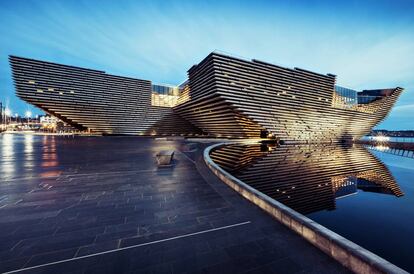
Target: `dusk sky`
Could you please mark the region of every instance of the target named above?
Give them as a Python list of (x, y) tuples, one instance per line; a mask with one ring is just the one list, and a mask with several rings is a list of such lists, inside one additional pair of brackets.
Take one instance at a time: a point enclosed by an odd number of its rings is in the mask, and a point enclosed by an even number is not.
[(414, 1), (324, 1), (118, 1), (47, 1), (0, 0), (0, 100), (14, 112), (21, 114), (28, 110), (40, 115), (40, 111), (18, 99), (15, 95), (8, 58), (8, 54), (88, 68), (103, 70), (108, 73), (150, 80), (156, 83), (181, 84), (186, 78), (187, 70), (206, 56), (209, 52), (217, 50), (250, 59), (254, 58), (289, 67), (298, 67), (322, 73), (332, 73), (337, 75), (337, 84), (359, 90), (402, 86), (405, 91), (389, 116), (378, 128), (393, 129), (414, 129)]

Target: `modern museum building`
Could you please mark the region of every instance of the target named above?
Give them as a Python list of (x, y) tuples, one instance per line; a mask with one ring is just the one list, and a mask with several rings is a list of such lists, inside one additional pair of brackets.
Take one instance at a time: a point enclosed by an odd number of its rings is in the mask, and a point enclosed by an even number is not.
[(403, 90), (399, 87), (393, 88), (357, 91), (336, 85), (336, 76), (332, 74), (321, 74), (298, 68), (288, 68), (253, 59), (247, 60), (216, 52), (212, 52), (199, 63), (188, 70), (188, 79), (182, 84), (178, 86), (157, 85), (148, 80), (144, 80), (107, 74), (103, 71), (82, 68), (13, 56), (9, 57), (17, 95), (22, 99), (78, 129), (98, 134), (207, 136), (212, 137), (241, 138), (258, 138), (271, 137), (287, 141), (310, 142), (332, 142), (357, 139), (369, 133), (371, 129), (385, 118)]

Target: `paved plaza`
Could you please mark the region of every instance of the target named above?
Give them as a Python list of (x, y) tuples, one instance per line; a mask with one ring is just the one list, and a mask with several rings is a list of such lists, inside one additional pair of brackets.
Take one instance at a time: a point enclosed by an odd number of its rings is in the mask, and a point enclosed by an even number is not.
[[(31, 273), (347, 273), (346, 269), (230, 189), (209, 171), (201, 158), (202, 144), (189, 151), (182, 140), (170, 141), (136, 137), (69, 137), (2, 134), (0, 138), (1, 157), (0, 162), (0, 272)], [(173, 166), (160, 168), (156, 166), (155, 153), (166, 149), (175, 150)]]

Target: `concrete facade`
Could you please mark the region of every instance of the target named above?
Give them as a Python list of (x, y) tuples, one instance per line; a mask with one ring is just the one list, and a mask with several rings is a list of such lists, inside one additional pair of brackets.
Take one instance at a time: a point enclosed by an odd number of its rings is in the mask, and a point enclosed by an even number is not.
[[(356, 91), (352, 99), (337, 91), (335, 75), (329, 74), (325, 75), (297, 68), (291, 69), (256, 60), (246, 60), (214, 52), (189, 69), (187, 81), (179, 87), (172, 88), (180, 94), (156, 94), (150, 81), (112, 75), (99, 71), (12, 56), (10, 58), (17, 95), (24, 100), (55, 116), (79, 129), (105, 134), (156, 135), (206, 135), (212, 137), (245, 138), (274, 137), (285, 141), (308, 142), (336, 142), (346, 140), (355, 140), (366, 134), (377, 124), (385, 118), (403, 90), (399, 87), (390, 89)], [(164, 105), (154, 102), (155, 98), (162, 101), (169, 96), (173, 97), (169, 104)]]

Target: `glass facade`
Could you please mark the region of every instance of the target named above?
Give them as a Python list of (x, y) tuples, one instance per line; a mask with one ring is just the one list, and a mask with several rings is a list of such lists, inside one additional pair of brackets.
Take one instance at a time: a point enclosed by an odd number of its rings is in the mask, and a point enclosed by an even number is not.
[(377, 96), (360, 95), (358, 97), (358, 104), (367, 104), (372, 102), (380, 98), (382, 98)]
[(152, 85), (152, 91), (151, 104), (152, 106), (167, 107), (173, 107), (177, 104), (180, 92), (178, 87), (174, 87), (161, 85)]
[(348, 105), (353, 105), (358, 103), (357, 91), (347, 88), (339, 86), (335, 86), (335, 91), (340, 97), (341, 95), (341, 100), (344, 103)]
[(335, 86), (335, 90), (336, 94), (340, 96), (341, 105), (342, 104), (347, 105), (364, 104), (368, 104), (374, 101), (383, 97), (385, 96), (381, 94), (374, 90), (372, 91), (366, 91), (358, 92), (354, 90), (347, 88), (339, 86)]

